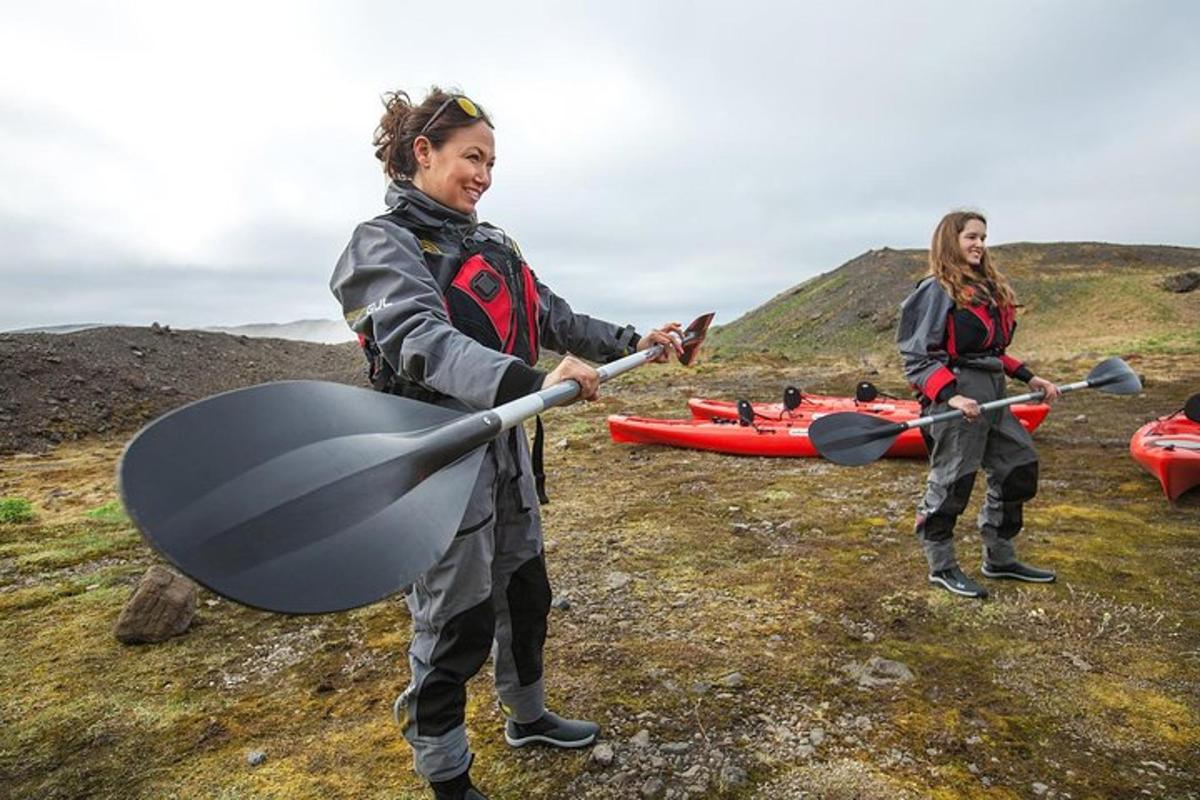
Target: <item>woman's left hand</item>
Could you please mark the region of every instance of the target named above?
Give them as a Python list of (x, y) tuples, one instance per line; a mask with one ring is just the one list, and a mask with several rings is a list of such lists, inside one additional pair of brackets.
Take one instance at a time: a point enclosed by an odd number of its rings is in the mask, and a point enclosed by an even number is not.
[[(653, 359), (654, 362), (663, 363), (669, 361), (669, 353), (674, 351), (678, 358), (683, 352), (680, 342), (684, 332), (679, 322), (670, 322), (658, 328), (653, 329), (650, 333), (640, 339), (637, 346), (637, 351), (641, 351), (657, 344), (665, 345), (660, 354)], [(670, 334), (676, 334), (675, 338)]]
[(1051, 404), (1061, 397), (1061, 392), (1055, 384), (1042, 378), (1034, 376), (1028, 384), (1032, 390), (1044, 392), (1044, 402)]

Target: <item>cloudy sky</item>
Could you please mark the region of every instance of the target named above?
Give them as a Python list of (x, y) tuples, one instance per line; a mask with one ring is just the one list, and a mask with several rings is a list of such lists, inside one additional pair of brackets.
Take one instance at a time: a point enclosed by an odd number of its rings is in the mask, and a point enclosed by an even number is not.
[(431, 84), (460, 87), (488, 109), (497, 123), (498, 165), (479, 214), (513, 234), (542, 278), (581, 312), (642, 326), (714, 309), (725, 323), (786, 288), (872, 248), (925, 246), (936, 220), (952, 207), (971, 206), (990, 214), (992, 242), (1084, 240), (1200, 246), (1200, 4), (1192, 2), (706, 2), (482, 3), (134, 2), (42, 4), (1, 0), (0, 15), (0, 329), (82, 322), (200, 326), (339, 317), (326, 280), (355, 223), (382, 211), (383, 178), (369, 146), (383, 91), (401, 87), (419, 95)]

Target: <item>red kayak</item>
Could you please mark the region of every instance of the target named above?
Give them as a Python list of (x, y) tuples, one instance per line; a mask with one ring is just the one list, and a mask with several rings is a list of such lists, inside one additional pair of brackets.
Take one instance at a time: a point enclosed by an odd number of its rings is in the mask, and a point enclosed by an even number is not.
[[(616, 442), (666, 445), (740, 455), (776, 457), (818, 457), (818, 453), (806, 433), (811, 421), (833, 411), (801, 414), (799, 409), (783, 420), (760, 420), (752, 426), (725, 419), (660, 419), (620, 415), (608, 416), (608, 423), (612, 439)], [(918, 429), (903, 430), (885, 456), (925, 458), (926, 449)]]
[[(1200, 422), (1191, 420), (1183, 411), (1146, 424), (1138, 429), (1131, 438), (1130, 447), (1131, 454), (1144, 468), (1158, 479), (1168, 499), (1173, 501), (1190, 489), (1200, 484)], [(1193, 403), (1188, 404), (1200, 406), (1200, 401)]]
[[(752, 403), (755, 417), (767, 421), (791, 420), (815, 413), (830, 413), (848, 411), (860, 412), (884, 417), (894, 421), (905, 421), (921, 415), (920, 405), (916, 401), (895, 399), (861, 402), (849, 397), (843, 397), (805, 394), (796, 408), (790, 411), (781, 403)], [(693, 418), (705, 420), (724, 419), (738, 419), (737, 404), (733, 402), (698, 398), (692, 398), (687, 402)], [(1017, 418), (1026, 429), (1032, 432), (1043, 422), (1050, 409), (1049, 405), (1042, 403), (1021, 403), (1010, 407)]]

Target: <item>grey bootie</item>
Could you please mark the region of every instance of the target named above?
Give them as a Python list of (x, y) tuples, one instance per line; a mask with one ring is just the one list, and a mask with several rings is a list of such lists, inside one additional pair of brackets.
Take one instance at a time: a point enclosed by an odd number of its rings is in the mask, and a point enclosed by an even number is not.
[(524, 724), (510, 719), (506, 722), (505, 737), (508, 744), (514, 747), (521, 747), (529, 744), (540, 743), (563, 748), (577, 748), (589, 745), (595, 741), (600, 729), (599, 725), (589, 721), (564, 719), (551, 712), (547, 711), (536, 721)]

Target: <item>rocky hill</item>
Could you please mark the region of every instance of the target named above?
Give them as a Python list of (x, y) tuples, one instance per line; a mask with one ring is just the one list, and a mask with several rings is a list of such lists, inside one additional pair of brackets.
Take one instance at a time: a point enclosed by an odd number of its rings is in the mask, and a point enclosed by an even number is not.
[[(1011, 280), (1021, 302), (1019, 352), (1026, 357), (1059, 357), (1085, 352), (1200, 352), (1200, 261), (1200, 248), (1092, 243), (1013, 243), (990, 248), (995, 263)], [(881, 249), (866, 252), (834, 270), (793, 287), (711, 334), (710, 342), (721, 355), (764, 351), (798, 358), (818, 354), (893, 356), (898, 305), (927, 270), (928, 251)]]
[(123, 327), (98, 328), (66, 334), (0, 334), (0, 453), (39, 451), (63, 441), (79, 439), (90, 434), (131, 430), (173, 407), (216, 393), (267, 381), (293, 379), (316, 379), (366, 385), (362, 358), (355, 343), (329, 345), (194, 331), (175, 331), (158, 326), (145, 328)]

